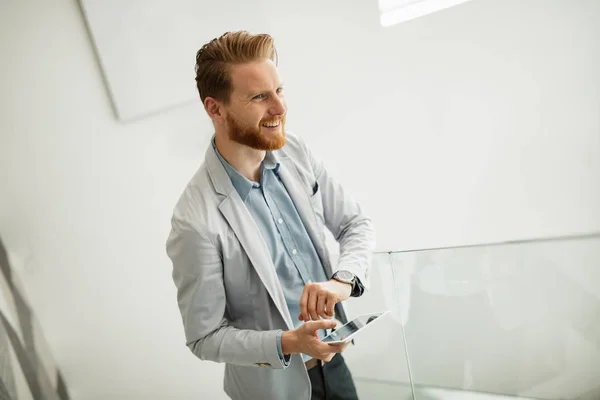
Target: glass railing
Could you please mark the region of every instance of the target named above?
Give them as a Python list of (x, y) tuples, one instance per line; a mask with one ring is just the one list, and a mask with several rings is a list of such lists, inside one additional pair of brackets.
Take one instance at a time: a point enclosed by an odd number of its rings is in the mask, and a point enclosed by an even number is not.
[(386, 308), (392, 312), (379, 322), (379, 329), (368, 329), (356, 339), (356, 345), (347, 349), (345, 355), (362, 399), (466, 400), (471, 399), (600, 399), (600, 234), (568, 238), (418, 251), (377, 253), (374, 258), (371, 290), (359, 300), (347, 301), (349, 317)]

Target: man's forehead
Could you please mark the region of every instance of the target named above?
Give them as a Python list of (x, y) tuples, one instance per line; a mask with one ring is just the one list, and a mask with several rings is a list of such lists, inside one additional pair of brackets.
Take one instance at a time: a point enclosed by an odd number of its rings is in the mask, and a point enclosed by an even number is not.
[(250, 92), (258, 90), (265, 90), (270, 88), (274, 85), (280, 85), (280, 77), (276, 67), (270, 60), (266, 61), (262, 61), (233, 65), (231, 72), (231, 76), (234, 87), (234, 90), (237, 90), (245, 92)]

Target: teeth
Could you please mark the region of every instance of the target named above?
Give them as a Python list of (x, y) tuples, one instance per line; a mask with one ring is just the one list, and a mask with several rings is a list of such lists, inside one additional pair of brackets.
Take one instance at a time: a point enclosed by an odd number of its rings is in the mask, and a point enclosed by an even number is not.
[(275, 127), (279, 125), (279, 121), (275, 122), (262, 124), (264, 125), (262, 126), (271, 127)]

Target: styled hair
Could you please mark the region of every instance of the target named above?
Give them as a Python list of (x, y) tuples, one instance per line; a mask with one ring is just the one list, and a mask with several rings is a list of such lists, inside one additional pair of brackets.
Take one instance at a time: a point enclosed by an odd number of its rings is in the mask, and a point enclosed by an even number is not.
[(278, 60), (273, 38), (267, 34), (251, 34), (246, 31), (238, 31), (234, 32), (227, 32), (205, 44), (196, 52), (195, 74), (196, 85), (202, 102), (208, 97), (212, 97), (227, 104), (233, 89), (230, 72), (230, 67), (233, 65), (265, 59), (270, 59), (277, 64)]

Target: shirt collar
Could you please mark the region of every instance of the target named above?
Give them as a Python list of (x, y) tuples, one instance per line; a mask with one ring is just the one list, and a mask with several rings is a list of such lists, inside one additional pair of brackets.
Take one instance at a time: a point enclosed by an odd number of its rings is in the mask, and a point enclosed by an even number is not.
[(272, 170), (277, 176), (281, 164), (280, 163), (277, 158), (276, 154), (273, 152), (269, 151), (265, 153), (265, 157), (263, 161), (263, 165), (265, 169)]
[[(253, 188), (259, 188), (260, 184), (246, 178), (233, 168), (223, 157), (217, 148), (215, 141), (215, 137), (213, 136), (212, 141), (212, 145), (218, 157), (225, 169), (234, 187), (244, 202)], [(265, 170), (272, 170), (277, 176), (280, 166), (280, 164), (276, 155), (272, 152), (266, 152), (265, 157), (261, 165), (261, 178), (264, 182), (264, 174)]]

